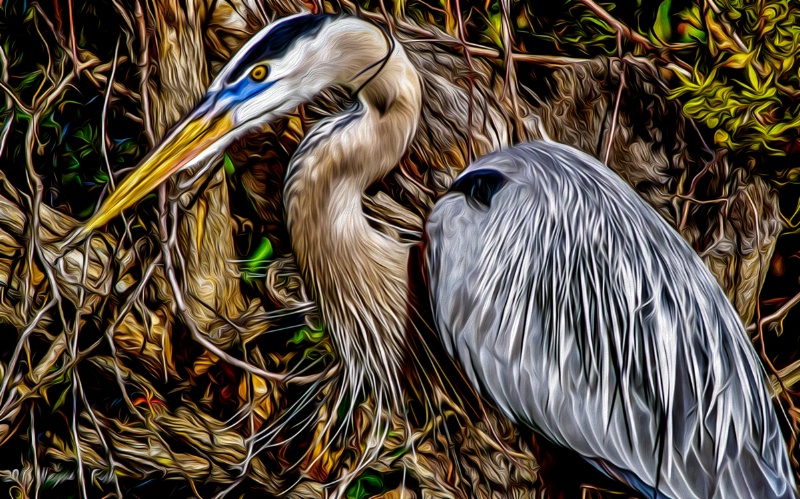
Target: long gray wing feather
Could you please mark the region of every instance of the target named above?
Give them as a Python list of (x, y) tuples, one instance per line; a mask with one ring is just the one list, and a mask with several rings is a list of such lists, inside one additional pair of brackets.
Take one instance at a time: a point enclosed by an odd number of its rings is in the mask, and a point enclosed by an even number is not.
[(438, 329), (448, 351), (460, 360), (470, 380), (512, 419), (575, 451), (648, 496), (689, 497), (796, 497), (795, 485), (763, 371), (736, 312), (698, 256), (665, 221), (602, 163), (569, 147), (540, 142), (520, 146), (485, 157), (469, 167), (462, 177), (489, 170), (501, 173), (507, 180), (486, 206), (470, 200), (470, 193), (450, 192), (435, 205), (426, 226), (430, 291)]

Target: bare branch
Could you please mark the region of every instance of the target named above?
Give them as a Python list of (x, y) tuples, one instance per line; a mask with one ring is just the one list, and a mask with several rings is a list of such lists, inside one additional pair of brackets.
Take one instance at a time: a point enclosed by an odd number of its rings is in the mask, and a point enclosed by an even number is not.
[(117, 67), (118, 55), (120, 42), (120, 38), (118, 37), (114, 55), (114, 60), (111, 74), (108, 81), (108, 85), (105, 94), (101, 120), (101, 150), (104, 158), (108, 173), (110, 186), (112, 190), (115, 189), (115, 185), (114, 172), (113, 172), (109, 161), (106, 143), (107, 139), (106, 125), (107, 119), (107, 113), (109, 101)]
[(0, 88), (5, 92), (8, 97), (12, 99), (15, 105), (28, 115), (33, 114), (33, 111), (22, 103), (17, 95), (13, 91), (13, 90), (8, 87), (4, 81), (0, 81)]
[(751, 324), (747, 327), (747, 331), (751, 333), (765, 328), (777, 322), (779, 326), (793, 308), (800, 302), (800, 292), (789, 299), (777, 310), (771, 314), (765, 316), (755, 323)]
[(610, 130), (608, 136), (608, 142), (603, 161), (604, 163), (608, 164), (609, 159), (613, 146), (618, 117), (619, 117), (619, 108), (622, 96), (622, 92), (625, 86), (626, 71), (624, 59), (623, 60), (621, 37), (620, 33), (618, 31), (617, 38), (617, 48), (620, 59), (621, 68), (619, 74), (619, 83), (616, 95)]

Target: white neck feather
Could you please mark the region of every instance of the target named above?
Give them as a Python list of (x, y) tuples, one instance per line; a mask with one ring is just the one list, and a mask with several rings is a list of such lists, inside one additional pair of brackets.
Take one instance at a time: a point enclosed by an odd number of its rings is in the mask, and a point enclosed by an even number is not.
[[(392, 405), (400, 404), (398, 379), (406, 341), (408, 280), (407, 271), (408, 247), (374, 230), (368, 223), (362, 209), (362, 195), (367, 187), (384, 176), (395, 167), (405, 152), (416, 131), (421, 105), (421, 89), (418, 75), (400, 46), (396, 45), (384, 68), (360, 90), (358, 108), (319, 124), (301, 145), (290, 166), (284, 195), (287, 223), (298, 264), (321, 309), (322, 315), (340, 357), (348, 371), (351, 390), (366, 385), (392, 399)], [(385, 53), (386, 45), (371, 49), (373, 54)]]

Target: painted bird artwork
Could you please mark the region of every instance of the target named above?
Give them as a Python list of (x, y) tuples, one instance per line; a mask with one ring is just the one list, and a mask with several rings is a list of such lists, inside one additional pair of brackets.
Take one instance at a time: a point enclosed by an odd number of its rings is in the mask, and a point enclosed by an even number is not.
[(754, 4), (645, 2), (628, 5), (572, 0), (537, 6), (528, 2), (341, 2), (116, 0), (107, 4), (74, 1), (0, 3), (0, 95), (4, 112), (0, 140), (0, 321), (6, 345), (0, 352), (0, 480), (10, 497), (520, 498), (524, 497), (797, 498), (800, 356), (795, 221), (800, 194), (795, 176), (800, 7), (782, 0)]

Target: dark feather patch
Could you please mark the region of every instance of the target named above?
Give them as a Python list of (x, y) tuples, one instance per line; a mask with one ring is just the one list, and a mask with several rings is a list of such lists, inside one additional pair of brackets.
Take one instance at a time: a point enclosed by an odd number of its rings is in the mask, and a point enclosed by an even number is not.
[(309, 14), (291, 18), (281, 21), (268, 32), (260, 42), (251, 48), (248, 55), (241, 60), (237, 68), (230, 74), (229, 82), (237, 80), (256, 63), (282, 57), (294, 43), (298, 42), (299, 38), (312, 37), (319, 33), (325, 22), (335, 16), (323, 14)]
[(491, 207), (491, 201), (494, 195), (506, 184), (508, 179), (500, 172), (493, 170), (477, 170), (468, 173), (458, 178), (452, 185), (450, 189), (452, 191), (462, 192), (466, 195), (468, 202), (487, 208)]

